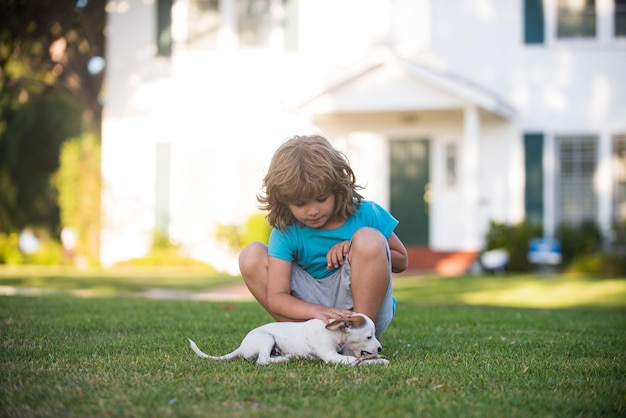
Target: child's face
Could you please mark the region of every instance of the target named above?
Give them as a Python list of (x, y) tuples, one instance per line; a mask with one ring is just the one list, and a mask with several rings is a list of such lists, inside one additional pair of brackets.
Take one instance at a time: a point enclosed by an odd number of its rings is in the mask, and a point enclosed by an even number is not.
[(312, 228), (321, 229), (331, 229), (339, 226), (333, 215), (335, 208), (335, 198), (334, 194), (327, 194), (329, 195), (320, 196), (315, 199), (289, 204), (289, 208), (294, 217), (301, 223)]

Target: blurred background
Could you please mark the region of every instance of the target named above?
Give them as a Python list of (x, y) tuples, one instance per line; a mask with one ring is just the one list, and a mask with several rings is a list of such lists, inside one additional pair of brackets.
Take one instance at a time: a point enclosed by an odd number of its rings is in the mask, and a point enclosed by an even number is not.
[(236, 256), (243, 245), (254, 240), (266, 241), (270, 229), (256, 206), (256, 196), (273, 152), (288, 136), (321, 132), (348, 155), (366, 198), (379, 202), (401, 221), (396, 232), (410, 250), (410, 271), (458, 274), (468, 271), (486, 250), (505, 250), (509, 271), (532, 270), (529, 253), (540, 256), (538, 262), (559, 264), (559, 268), (605, 274), (626, 274), (626, 0), (5, 0), (0, 1), (0, 264), (59, 264), (106, 267), (129, 264), (212, 265), (216, 270), (237, 273)]

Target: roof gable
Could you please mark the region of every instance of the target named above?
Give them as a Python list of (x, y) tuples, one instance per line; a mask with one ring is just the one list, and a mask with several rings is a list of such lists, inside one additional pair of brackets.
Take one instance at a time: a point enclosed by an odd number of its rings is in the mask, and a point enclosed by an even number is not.
[(428, 68), (420, 64), (403, 59), (390, 52), (373, 54), (365, 60), (351, 67), (327, 82), (315, 93), (292, 106), (296, 110), (307, 113), (317, 114), (433, 110), (462, 108), (469, 104), (473, 104), (487, 111), (495, 113), (510, 119), (515, 113), (512, 108), (487, 90), (460, 78)]

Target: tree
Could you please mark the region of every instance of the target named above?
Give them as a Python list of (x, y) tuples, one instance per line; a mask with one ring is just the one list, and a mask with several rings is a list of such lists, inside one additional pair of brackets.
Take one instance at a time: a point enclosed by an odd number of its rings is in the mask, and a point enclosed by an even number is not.
[(29, 224), (43, 227), (59, 236), (59, 212), (56, 189), (52, 177), (59, 167), (59, 152), (62, 144), (67, 138), (79, 136), (84, 131), (95, 133), (99, 139), (102, 109), (99, 99), (104, 73), (96, 71), (88, 64), (101, 62), (104, 51), (105, 0), (0, 0), (0, 233), (19, 230)]
[(0, 0), (0, 88), (7, 88), (21, 95), (20, 100), (29, 100), (23, 93), (42, 94), (52, 91), (65, 91), (77, 99), (82, 105), (84, 122), (91, 124), (95, 131), (99, 131), (102, 107), (99, 99), (104, 73), (94, 71), (91, 64), (104, 56), (105, 0)]
[(80, 108), (71, 97), (57, 94), (48, 94), (35, 101), (27, 102), (2, 114), (10, 114), (10, 125), (1, 136), (1, 163), (0, 180), (2, 184), (0, 218), (0, 228), (6, 232), (16, 232), (28, 225), (35, 225), (54, 232), (58, 225), (59, 215), (56, 191), (51, 176), (59, 167), (58, 159), (61, 145), (67, 137), (79, 135), (81, 131)]
[(78, 261), (77, 257), (88, 263), (93, 263), (98, 260), (100, 227), (99, 214), (100, 199), (94, 199), (93, 193), (100, 193), (100, 148), (98, 138), (94, 134), (86, 133), (81, 136), (66, 140), (63, 144), (60, 156), (61, 164), (55, 178), (56, 185), (58, 190), (58, 199), (61, 210), (61, 224), (71, 232), (76, 240), (72, 248), (66, 248), (66, 257)]

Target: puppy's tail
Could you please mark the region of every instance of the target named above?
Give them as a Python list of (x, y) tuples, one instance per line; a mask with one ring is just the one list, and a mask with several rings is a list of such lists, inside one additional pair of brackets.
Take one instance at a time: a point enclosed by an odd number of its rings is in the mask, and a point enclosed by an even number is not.
[(197, 355), (202, 358), (216, 360), (229, 361), (233, 359), (241, 356), (239, 350), (235, 350), (234, 352), (221, 356), (212, 356), (205, 353), (201, 351), (198, 347), (195, 342), (190, 339), (188, 339), (191, 348), (195, 353)]
[(213, 357), (201, 351), (194, 341), (193, 341), (190, 339), (188, 339), (191, 348), (198, 356), (206, 359), (210, 358), (214, 358)]

